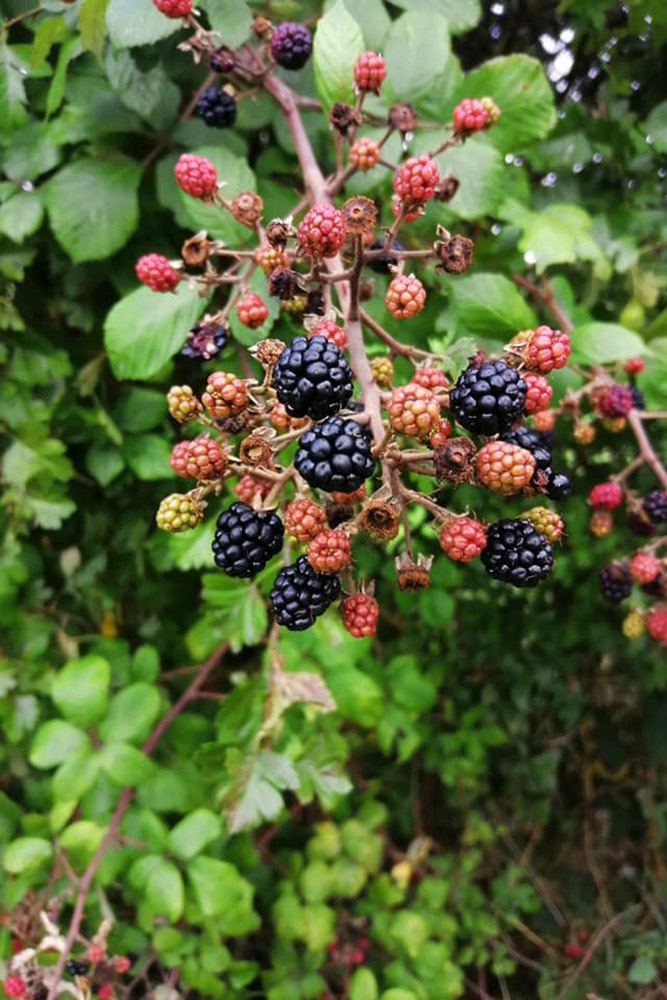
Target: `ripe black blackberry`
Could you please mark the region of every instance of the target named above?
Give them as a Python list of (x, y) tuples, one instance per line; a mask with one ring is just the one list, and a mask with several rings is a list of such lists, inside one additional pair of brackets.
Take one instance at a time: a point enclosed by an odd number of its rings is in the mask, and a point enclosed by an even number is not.
[(660, 524), (667, 521), (667, 491), (655, 490), (651, 490), (643, 500), (642, 507), (652, 524)]
[(271, 558), (279, 552), (282, 546), (284, 531), (283, 523), (278, 516), (268, 511), (255, 512), (249, 505), (242, 502), (236, 502), (218, 517), (214, 539), (212, 545), (216, 565), (231, 577), (250, 578), (263, 569)]
[(516, 370), (500, 360), (482, 362), (479, 366), (471, 365), (461, 373), (450, 395), (450, 405), (452, 413), (459, 424), (471, 432), (488, 436), (508, 432), (514, 423), (521, 417), (526, 399), (527, 385)]
[(195, 115), (203, 120), (208, 127), (222, 128), (229, 127), (234, 124), (237, 116), (237, 104), (235, 99), (225, 91), (212, 86), (205, 90), (197, 102), (195, 110)]
[(665, 597), (667, 593), (667, 575), (665, 572), (661, 572), (651, 581), (641, 585), (641, 590), (650, 595), (656, 597)]
[(284, 626), (293, 631), (301, 631), (310, 627), (318, 617), (324, 613), (340, 593), (340, 582), (336, 575), (316, 572), (311, 566), (305, 556), (300, 556), (295, 563), (282, 569), (278, 574), (270, 594), (270, 599), (272, 610), (278, 624)]
[(225, 45), (212, 52), (210, 58), (210, 67), (215, 73), (226, 74), (230, 73), (235, 69), (236, 61), (233, 51)]
[[(394, 238), (391, 249), (381, 256), (369, 261), (368, 266), (370, 269), (380, 274), (389, 274), (389, 265), (395, 265), (398, 259), (393, 255), (392, 251), (403, 251), (406, 247), (399, 241)], [(384, 239), (378, 239), (373, 242), (369, 248), (372, 251), (383, 249), (385, 241)]]
[(634, 409), (643, 410), (645, 409), (645, 398), (643, 392), (637, 387), (633, 385), (630, 388)]
[(83, 976), (88, 972), (89, 964), (87, 961), (79, 961), (71, 959), (66, 962), (66, 970), (70, 976)]
[(312, 38), (308, 29), (303, 25), (296, 22), (283, 22), (274, 29), (271, 39), (271, 52), (276, 63), (286, 69), (291, 70), (301, 69), (309, 59), (312, 49)]
[(284, 404), (289, 415), (293, 417), (309, 416), (315, 420), (334, 415), (350, 401), (353, 390), (353, 377), (352, 372), (341, 351), (335, 344), (323, 336), (317, 335), (310, 338), (297, 335), (279, 357), (274, 370), (274, 384), (279, 401)]
[(315, 425), (300, 436), (294, 462), (296, 469), (311, 487), (321, 489), (327, 492), (353, 492), (372, 474), (375, 464), (371, 451), (370, 433), (367, 428), (350, 419), (333, 416)]
[(537, 467), (544, 468), (550, 465), (551, 461), (552, 442), (553, 436), (551, 432), (540, 431), (522, 425), (502, 435), (501, 440), (518, 446), (530, 451), (535, 459)]
[(549, 575), (553, 566), (552, 548), (546, 537), (526, 518), (503, 519), (490, 525), (487, 531), (486, 545), (480, 554), (486, 572), (492, 577), (520, 588), (535, 586)]
[(600, 589), (604, 598), (613, 603), (619, 603), (631, 594), (633, 582), (629, 569), (624, 563), (615, 562), (602, 567), (599, 573), (599, 581)]
[(632, 509), (628, 511), (627, 518), (627, 525), (629, 530), (634, 534), (640, 537), (650, 537), (656, 533), (657, 529), (656, 525), (651, 521), (642, 506), (637, 509)]
[(188, 337), (180, 352), (182, 356), (190, 359), (209, 360), (218, 355), (225, 345), (228, 337), (229, 329), (227, 325), (213, 322), (202, 322), (195, 325), (189, 332)]
[(548, 497), (553, 500), (565, 499), (570, 495), (572, 487), (569, 477), (563, 473), (557, 473), (550, 468), (546, 471), (547, 479), (545, 490)]

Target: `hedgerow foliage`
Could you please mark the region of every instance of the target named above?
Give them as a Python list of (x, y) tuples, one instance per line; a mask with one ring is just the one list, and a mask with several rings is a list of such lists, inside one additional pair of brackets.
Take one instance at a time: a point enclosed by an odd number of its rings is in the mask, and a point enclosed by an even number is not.
[[(458, 101), (489, 94), (502, 112), (495, 125), (438, 156), (439, 171), (460, 181), (455, 194), (400, 231), (408, 249), (432, 244), (437, 224), (475, 240), (474, 268), (456, 277), (423, 269), (426, 303), (419, 317), (397, 326), (383, 308), (388, 276), (378, 274), (366, 310), (410, 346), (438, 357), (454, 379), (477, 348), (496, 355), (516, 333), (546, 323), (571, 325), (572, 365), (550, 376), (558, 412), (554, 444), (574, 491), (559, 507), (566, 526), (551, 579), (534, 592), (507, 592), (473, 563), (461, 567), (438, 554), (428, 588), (415, 595), (397, 590), (393, 559), (405, 546), (406, 527), (384, 547), (360, 534), (354, 548), (356, 575), (373, 580), (381, 613), (375, 638), (353, 639), (332, 611), (307, 631), (270, 639), (266, 599), (281, 558), (250, 582), (225, 577), (214, 565), (210, 546), (216, 518), (231, 496), (210, 496), (207, 519), (191, 532), (172, 536), (154, 529), (161, 498), (180, 489), (168, 461), (178, 436), (164, 397), (171, 384), (203, 385), (219, 367), (247, 378), (240, 351), (268, 334), (288, 341), (302, 330), (300, 317), (281, 312), (258, 271), (250, 284), (270, 305), (262, 330), (250, 331), (230, 312), (231, 337), (215, 362), (191, 361), (178, 352), (208, 303), (191, 283), (161, 297), (137, 285), (133, 263), (146, 252), (176, 258), (185, 239), (200, 230), (235, 247), (254, 247), (252, 230), (178, 190), (172, 168), (183, 151), (212, 160), (227, 198), (251, 189), (263, 197), (265, 220), (290, 215), (305, 185), (287, 125), (266, 91), (243, 97), (234, 127), (216, 133), (192, 115), (192, 100), (209, 71), (178, 46), (192, 35), (145, 0), (43, 0), (36, 12), (24, 0), (6, 0), (0, 37), (0, 417), (2, 480), (0, 571), (0, 821), (3, 977), (24, 949), (27, 996), (201, 997), (438, 1000), (466, 996), (527, 998), (657, 996), (667, 972), (664, 938), (664, 774), (667, 671), (662, 644), (621, 635), (621, 615), (598, 593), (598, 569), (642, 546), (617, 511), (613, 530), (596, 539), (588, 533), (590, 488), (620, 474), (630, 513), (659, 483), (646, 461), (624, 474), (638, 453), (631, 427), (598, 423), (591, 442), (570, 402), (598, 378), (617, 377), (627, 359), (642, 356), (646, 368), (636, 377), (648, 412), (663, 412), (667, 371), (664, 227), (667, 107), (660, 85), (667, 38), (667, 13), (658, 0), (618, 8), (597, 0), (545, 13), (544, 5), (480, 5), (476, 0), (248, 3), (201, 0), (200, 22), (234, 50), (252, 40), (252, 16), (298, 20), (315, 32), (313, 59), (299, 72), (279, 73), (301, 97), (305, 132), (325, 177), (338, 166), (327, 113), (335, 101), (353, 101), (352, 66), (361, 48), (383, 52), (388, 75), (363, 133), (379, 140), (392, 102), (410, 102), (423, 127), (404, 139), (409, 155), (437, 149)], [(527, 509), (525, 501), (484, 494), (463, 483), (439, 496), (494, 520)], [(391, 172), (379, 166), (349, 179), (344, 193), (372, 197), (390, 226)], [(415, 557), (438, 551), (427, 509), (415, 502), (406, 511)], [(396, 165), (407, 153), (398, 131), (383, 145), (383, 158)], [(658, 418), (648, 428), (659, 461), (667, 441)], [(398, 355), (394, 384), (409, 382), (413, 366)], [(387, 354), (386, 345), (367, 335), (370, 360)], [(414, 476), (414, 490), (431, 490), (427, 476)], [(632, 595), (640, 612), (655, 596)]]

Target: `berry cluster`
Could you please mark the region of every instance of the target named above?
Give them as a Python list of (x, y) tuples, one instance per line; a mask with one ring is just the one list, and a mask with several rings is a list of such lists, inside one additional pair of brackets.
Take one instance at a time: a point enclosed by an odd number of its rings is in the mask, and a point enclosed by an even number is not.
[[(236, 374), (233, 364), (210, 373), (199, 397), (188, 385), (174, 385), (168, 395), (170, 411), (179, 424), (199, 423), (202, 431), (175, 445), (170, 460), (175, 473), (196, 480), (191, 491), (166, 497), (157, 513), (158, 526), (178, 532), (199, 524), (210, 495), (220, 496), (229, 483), (237, 499), (218, 513), (213, 544), (214, 563), (231, 577), (252, 578), (282, 552), (287, 564), (276, 573), (269, 599), (276, 623), (297, 631), (309, 627), (340, 595), (342, 624), (355, 638), (372, 636), (380, 613), (371, 582), (354, 581), (354, 538), (361, 530), (381, 544), (404, 532), (396, 565), (398, 588), (415, 591), (429, 585), (430, 559), (413, 557), (406, 508), (415, 503), (429, 511), (443, 553), (463, 564), (478, 557), (489, 576), (521, 588), (538, 584), (553, 568), (552, 546), (563, 534), (562, 518), (544, 505), (488, 525), (470, 513), (453, 512), (419, 490), (413, 475), (430, 475), (453, 488), (464, 481), (506, 497), (563, 497), (570, 488), (566, 477), (553, 470), (551, 443), (538, 424), (548, 412), (552, 389), (545, 376), (564, 365), (570, 350), (568, 335), (545, 326), (519, 333), (498, 357), (478, 352), (460, 372), (446, 358), (406, 346), (400, 350), (413, 366), (413, 377), (395, 385), (394, 350), (367, 358), (362, 326), (385, 346), (398, 342), (378, 321), (367, 317), (361, 304), (373, 291), (363, 275), (366, 267), (383, 275), (385, 311), (390, 320), (413, 321), (427, 306), (428, 276), (406, 271), (407, 260), (456, 276), (472, 264), (473, 241), (435, 225), (431, 246), (406, 253), (398, 237), (402, 226), (428, 213), (432, 199), (448, 200), (456, 194), (456, 178), (441, 178), (436, 156), (444, 149), (495, 123), (500, 113), (491, 98), (466, 99), (454, 109), (448, 139), (432, 152), (405, 158), (394, 171), (388, 225), (382, 238), (373, 238), (382, 207), (361, 194), (334, 203), (349, 174), (388, 165), (382, 158), (382, 141), (359, 133), (365, 97), (381, 90), (387, 69), (381, 54), (366, 51), (355, 62), (352, 81), (358, 96), (355, 107), (335, 104), (329, 116), (340, 146), (339, 171), (326, 184), (311, 162), (307, 178), (308, 196), (296, 218), (262, 220), (263, 202), (254, 192), (240, 192), (228, 201), (225, 182), (206, 159), (185, 152), (175, 165), (176, 182), (187, 196), (212, 201), (261, 238), (254, 250), (237, 251), (199, 232), (182, 249), (183, 267), (164, 262), (138, 266), (139, 277), (156, 290), (168, 290), (186, 275), (190, 283), (222, 298), (217, 310), (190, 330), (182, 353), (189, 358), (213, 358), (228, 342), (230, 312), (257, 337), (250, 352), (262, 371), (255, 376)], [(195, 112), (215, 128), (234, 124), (239, 87), (254, 85), (275, 96), (283, 88), (271, 80), (273, 62), (288, 70), (300, 70), (311, 54), (310, 31), (291, 21), (274, 26), (260, 17), (253, 26), (259, 42), (253, 54), (216, 47), (199, 32), (197, 58), (206, 57), (215, 71), (231, 77), (223, 89), (211, 86), (200, 95)], [(260, 334), (271, 318), (261, 288), (247, 280), (256, 267), (266, 275), (266, 295), (279, 301), (285, 340)], [(388, 128), (408, 137), (418, 122), (409, 104), (391, 107)]]

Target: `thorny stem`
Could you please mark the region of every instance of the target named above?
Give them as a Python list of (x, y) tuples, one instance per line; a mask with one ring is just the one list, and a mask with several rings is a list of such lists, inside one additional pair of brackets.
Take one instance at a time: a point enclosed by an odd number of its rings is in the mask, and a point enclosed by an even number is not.
[[(83, 917), (85, 905), (93, 880), (101, 863), (116, 837), (122, 820), (133, 797), (133, 789), (127, 786), (121, 793), (106, 831), (85, 871), (79, 882), (75, 904), (66, 938), (64, 947), (59, 957), (49, 988), (47, 1000), (56, 1000), (63, 971), (73, 945), (77, 938)], [(198, 694), (201, 687), (225, 654), (229, 645), (226, 640), (200, 666), (194, 678), (182, 694), (158, 722), (144, 743), (142, 750), (146, 756), (150, 756), (162, 736), (186, 707)]]
[(389, 347), (393, 354), (397, 354), (408, 358), (415, 357), (425, 359), (433, 357), (432, 353), (417, 348), (410, 345), (404, 344), (397, 340), (390, 334), (372, 317), (365, 310), (361, 309), (360, 316), (363, 324)]

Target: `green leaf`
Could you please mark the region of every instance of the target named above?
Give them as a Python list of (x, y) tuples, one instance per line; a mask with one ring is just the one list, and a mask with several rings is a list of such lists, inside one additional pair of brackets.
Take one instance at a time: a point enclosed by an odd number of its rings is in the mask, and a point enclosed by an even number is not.
[(180, 872), (173, 862), (161, 858), (153, 866), (148, 878), (144, 891), (147, 904), (155, 915), (166, 916), (170, 921), (175, 922), (182, 916), (184, 904), (184, 886)]
[(33, 868), (49, 860), (52, 854), (52, 845), (47, 839), (34, 837), (22, 837), (9, 844), (4, 854), (3, 863), (5, 870), (12, 874), (17, 874)]
[(514, 201), (507, 201), (499, 214), (524, 231), (518, 245), (527, 262), (535, 266), (538, 273), (542, 273), (551, 265), (561, 263), (573, 263), (579, 259), (592, 261), (597, 276), (603, 279), (610, 277), (611, 267), (602, 250), (591, 234), (592, 220), (589, 214), (579, 206), (565, 203), (552, 204), (538, 212), (533, 212)]
[(157, 66), (144, 73), (138, 67), (134, 59), (126, 49), (115, 52), (109, 52), (105, 61), (105, 66), (109, 82), (123, 104), (150, 122), (154, 128), (165, 128), (171, 124), (177, 113), (180, 97), (180, 90), (169, 78), (162, 66)]
[(91, 752), (90, 746), (85, 746), (61, 765), (53, 776), (52, 787), (55, 802), (64, 803), (70, 801), (80, 801), (95, 781), (99, 773), (100, 767), (100, 759), (98, 754)]
[(364, 45), (362, 33), (358, 24), (348, 11), (342, 0), (338, 0), (318, 22), (313, 41), (313, 59), (315, 84), (318, 94), (327, 109), (336, 102), (353, 103), (354, 98), (353, 85), (353, 72), (354, 64)]
[(137, 192), (141, 174), (140, 166), (125, 156), (117, 155), (113, 159), (103, 160), (83, 159), (63, 168), (45, 186), (47, 208), (50, 223), (57, 241), (75, 262), (104, 259), (122, 247), (138, 224), (138, 203)]
[(145, 434), (141, 435), (132, 435), (126, 438), (122, 451), (124, 457), (128, 465), (137, 478), (144, 481), (152, 481), (170, 479), (174, 474), (169, 464), (171, 450), (169, 441), (163, 436), (158, 434)]
[(459, 180), (459, 187), (453, 199), (447, 206), (447, 211), (452, 211), (464, 219), (476, 219), (484, 215), (495, 215), (505, 193), (504, 180), (505, 166), (500, 152), (492, 146), (473, 138), (461, 146), (451, 148), (437, 158), (441, 175), (452, 174)]
[(5, 43), (3, 34), (0, 38), (0, 130), (9, 130), (21, 125), (26, 120), (26, 96), (22, 63), (11, 48)]
[(59, 672), (54, 681), (52, 689), (52, 697), (64, 717), (81, 726), (91, 725), (98, 721), (106, 712), (110, 679), (110, 666), (107, 660), (95, 655), (89, 655), (70, 662)]
[(432, 88), (434, 78), (439, 77), (447, 72), (451, 56), (448, 24), (440, 15), (423, 10), (414, 10), (403, 15), (393, 22), (386, 43), (384, 54), (387, 66), (387, 77), (385, 85), (390, 100), (415, 102)]
[(235, 833), (257, 825), (264, 820), (274, 819), (283, 808), (282, 790), (298, 788), (298, 776), (290, 760), (286, 756), (269, 752), (262, 752), (257, 757), (238, 760), (233, 772), (232, 782), (225, 791), (223, 798), (229, 831)]
[(86, 49), (91, 51), (100, 59), (103, 50), (106, 26), (106, 11), (110, 0), (83, 0), (79, 13), (78, 27), (82, 43)]
[(151, 760), (137, 748), (125, 742), (115, 740), (106, 744), (102, 752), (101, 760), (104, 770), (115, 783), (124, 786), (135, 786), (151, 776), (155, 766)]
[(417, 994), (411, 990), (405, 989), (401, 987), (396, 987), (383, 991), (379, 1000), (419, 1000)]
[(47, 95), (46, 106), (46, 114), (48, 119), (60, 106), (64, 98), (69, 65), (71, 60), (81, 53), (81, 41), (76, 35), (69, 38), (60, 49), (56, 66)]
[(188, 331), (205, 308), (205, 302), (193, 291), (180, 285), (175, 293), (156, 294), (147, 288), (140, 288), (121, 299), (108, 314), (105, 323), (105, 343), (113, 370), (118, 378), (129, 379), (148, 379), (161, 369), (185, 341)]
[(183, 818), (170, 832), (167, 839), (167, 848), (178, 857), (184, 860), (188, 860), (199, 854), (210, 841), (220, 836), (222, 829), (221, 818), (209, 810), (201, 807)]
[(42, 724), (34, 736), (29, 753), (30, 763), (35, 767), (42, 769), (47, 769), (62, 763), (88, 745), (88, 738), (85, 733), (70, 723), (59, 719), (52, 719)]
[(653, 148), (659, 152), (667, 153), (667, 101), (663, 101), (654, 107), (642, 125), (642, 129), (647, 136), (651, 135)]
[(0, 231), (16, 243), (22, 243), (25, 238), (38, 230), (43, 219), (44, 209), (40, 196), (34, 192), (20, 192), (0, 205)]
[(160, 711), (160, 696), (156, 687), (148, 683), (137, 682), (128, 686), (116, 694), (112, 700), (106, 717), (100, 727), (100, 734), (104, 740), (138, 742), (147, 736)]
[(199, 906), (205, 917), (216, 917), (216, 926), (219, 934), (240, 935), (257, 926), (258, 920), (252, 908), (253, 894), (253, 886), (239, 874), (235, 866), (229, 863), (206, 857), (196, 857), (187, 864), (187, 874)]
[[(391, 20), (381, 0), (364, 0), (363, 4), (355, 3), (350, 0), (350, 7), (357, 22), (360, 26), (366, 47), (371, 50), (380, 52), (384, 50), (384, 44), (391, 25)], [(326, 0), (324, 11), (330, 10), (338, 0)]]
[(252, 18), (252, 12), (245, 0), (203, 0), (197, 5), (207, 12), (210, 27), (221, 34), (225, 45), (234, 49), (238, 47), (249, 37)]
[(82, 820), (69, 825), (60, 836), (60, 843), (67, 853), (70, 861), (76, 868), (82, 868), (90, 861), (104, 835), (104, 829), (94, 822), (86, 820)]
[(629, 982), (637, 984), (647, 985), (653, 981), (658, 974), (658, 970), (652, 960), (646, 956), (638, 956), (632, 963), (627, 973), (627, 978)]
[(475, 26), (481, 16), (481, 7), (480, 0), (394, 0), (394, 5), (404, 10), (414, 10), (423, 9), (442, 16), (447, 22), (452, 33), (457, 33), (469, 30)]
[(452, 285), (452, 300), (458, 320), (469, 332), (502, 339), (506, 334), (513, 334), (520, 330), (533, 328), (536, 324), (536, 317), (515, 286), (509, 279), (501, 275), (480, 273), (459, 278)]
[(368, 968), (361, 967), (356, 969), (350, 980), (349, 989), (349, 1000), (377, 1000), (378, 994), (378, 986), (376, 978), (373, 972)]
[(95, 443), (87, 450), (85, 461), (87, 470), (102, 486), (106, 486), (118, 476), (125, 466), (123, 457), (119, 449), (112, 446), (100, 443)]
[[(202, 523), (190, 531), (179, 534), (171, 534), (168, 538), (168, 547), (175, 564), (179, 569), (185, 571), (195, 569), (210, 568), (214, 566), (213, 554), (211, 547), (215, 532), (215, 518), (206, 518)], [(238, 597), (245, 595), (248, 586), (247, 582), (242, 594)]]
[(500, 119), (485, 134), (493, 145), (504, 153), (520, 153), (537, 140), (545, 137), (555, 125), (556, 115), (552, 88), (539, 61), (522, 53), (490, 59), (466, 75), (452, 102), (452, 107), (465, 97), (477, 97), (490, 96), (501, 111)]
[(115, 47), (124, 48), (150, 44), (170, 36), (181, 28), (182, 20), (165, 17), (151, 2), (142, 2), (138, 5), (137, 0), (110, 0), (106, 12), (106, 24), (110, 39)]
[(630, 357), (644, 353), (646, 348), (641, 338), (635, 333), (618, 324), (593, 322), (577, 326), (571, 331), (571, 340), (574, 358), (585, 363), (602, 364), (625, 360)]

